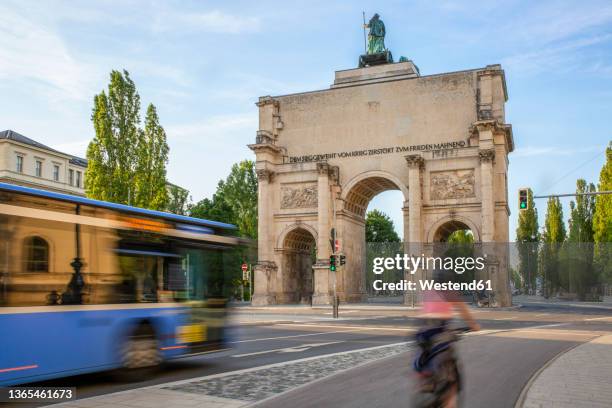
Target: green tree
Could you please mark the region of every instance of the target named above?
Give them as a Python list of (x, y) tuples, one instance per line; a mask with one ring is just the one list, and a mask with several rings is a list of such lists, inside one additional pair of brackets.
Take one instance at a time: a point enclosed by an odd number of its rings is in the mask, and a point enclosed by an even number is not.
[[(595, 261), (598, 272), (601, 277), (603, 282), (612, 283), (612, 195), (597, 195), (595, 202), (595, 210), (593, 218), (593, 224), (595, 247)], [(600, 175), (598, 189), (600, 191), (612, 191), (612, 141), (606, 149), (606, 162), (602, 168)]]
[(188, 190), (176, 185), (167, 182), (168, 200), (166, 211), (169, 212), (180, 215), (187, 215), (190, 207), (189, 200), (190, 202), (189, 192)]
[(366, 242), (400, 242), (400, 239), (395, 230), (394, 224), (390, 217), (377, 209), (375, 209), (366, 213), (366, 224), (365, 226)]
[(595, 191), (595, 187), (593, 183), (588, 183), (582, 179), (578, 179), (576, 185), (576, 200), (570, 202), (570, 212), (569, 231), (567, 243), (564, 248), (565, 255), (563, 260), (564, 272), (567, 278), (570, 292), (577, 294), (579, 299), (584, 300), (587, 293), (591, 291), (598, 281), (596, 272), (593, 263), (593, 239), (594, 235), (593, 230), (593, 216), (595, 208), (595, 198), (593, 195), (587, 196), (582, 194)]
[(161, 126), (154, 106), (149, 104), (145, 121), (145, 129), (140, 129), (140, 99), (134, 83), (126, 70), (121, 72), (114, 70), (110, 73), (110, 80), (107, 91), (94, 96), (94, 105), (91, 118), (94, 126), (95, 135), (87, 150), (88, 167), (86, 171), (85, 185), (87, 197), (124, 204), (130, 204), (153, 209), (165, 209), (167, 202), (167, 193), (165, 182), (168, 149), (165, 132)]
[(595, 199), (593, 195), (589, 196), (581, 195), (580, 194), (595, 192), (595, 187), (593, 183), (588, 183), (583, 179), (578, 179), (576, 185), (576, 200), (570, 202), (570, 224), (568, 241), (574, 243), (580, 243), (593, 242), (594, 238), (593, 223), (593, 217), (595, 210)]
[(166, 184), (166, 165), (168, 161), (168, 153), (169, 149), (167, 144), (165, 131), (161, 125), (154, 105), (149, 104), (147, 111), (144, 130), (139, 132), (137, 147), (137, 161), (133, 180), (134, 192), (133, 205), (158, 210), (166, 209), (168, 201), (168, 190)]
[(526, 287), (527, 292), (531, 294), (535, 285), (538, 261), (538, 246), (539, 238), (538, 214), (533, 201), (533, 193), (531, 189), (528, 190), (528, 208), (519, 212), (518, 226), (516, 232), (516, 237), (519, 255), (519, 272)]
[(252, 238), (257, 238), (257, 218), (258, 182), (254, 162), (249, 160), (245, 160), (233, 165), (231, 171), (224, 184), (223, 196), (227, 204), (232, 210), (235, 216), (235, 223), (238, 227), (241, 235)]
[(558, 289), (560, 285), (559, 266), (559, 254), (562, 244), (566, 238), (566, 231), (563, 216), (563, 209), (560, 201), (558, 197), (552, 197), (548, 199), (544, 230), (542, 236), (542, 244), (540, 252), (540, 260), (539, 271), (544, 280), (546, 286), (545, 288), (546, 296)]
[(94, 97), (94, 105), (91, 119), (94, 126), (95, 135), (87, 150), (88, 167), (86, 171), (85, 184), (87, 196), (96, 199), (126, 204), (128, 203), (136, 160), (135, 149), (139, 139), (140, 105), (140, 99), (134, 84), (127, 71), (121, 72), (113, 70), (110, 75), (110, 82), (108, 86), (108, 94), (104, 91)]
[(226, 180), (221, 180), (218, 184), (216, 192), (211, 199), (205, 198), (193, 206), (190, 211), (191, 216), (235, 224), (238, 228), (240, 235), (255, 239), (257, 235), (257, 177), (254, 162), (247, 160), (233, 165), (230, 173)]

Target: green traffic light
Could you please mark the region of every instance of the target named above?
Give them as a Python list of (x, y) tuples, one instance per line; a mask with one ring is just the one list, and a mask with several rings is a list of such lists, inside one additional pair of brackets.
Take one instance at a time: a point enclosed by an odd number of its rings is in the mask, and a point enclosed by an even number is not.
[(522, 208), (520, 209), (525, 209), (527, 207), (527, 203), (525, 202), (521, 202), (520, 207)]

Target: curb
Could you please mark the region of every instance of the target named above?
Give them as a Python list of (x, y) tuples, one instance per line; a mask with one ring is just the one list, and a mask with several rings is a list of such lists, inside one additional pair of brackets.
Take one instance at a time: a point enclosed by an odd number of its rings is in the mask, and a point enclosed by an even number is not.
[(538, 378), (541, 374), (544, 371), (552, 365), (557, 359), (581, 345), (586, 343), (579, 343), (565, 350), (563, 350), (558, 353), (535, 372), (527, 381), (523, 387), (520, 393), (514, 406), (514, 408), (523, 408), (528, 392), (533, 384)]

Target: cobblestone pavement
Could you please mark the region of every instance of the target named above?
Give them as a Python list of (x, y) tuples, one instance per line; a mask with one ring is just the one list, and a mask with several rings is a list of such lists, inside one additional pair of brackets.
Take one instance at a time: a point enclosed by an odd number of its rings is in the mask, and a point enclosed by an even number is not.
[(542, 370), (529, 387), (522, 408), (579, 408), (583, 407), (598, 408), (607, 408), (612, 407), (612, 335), (605, 335), (578, 346), (563, 354)]
[(166, 407), (186, 408), (190, 407), (235, 408), (247, 405), (344, 370), (380, 359), (393, 356), (408, 350), (410, 345), (406, 343), (394, 344), (307, 358), (210, 376), (137, 389), (60, 404), (53, 405), (54, 407), (71, 408), (98, 408), (110, 406), (119, 408)]
[(339, 371), (354, 367), (367, 362), (395, 355), (407, 350), (407, 345), (394, 345), (354, 352), (346, 352), (333, 355), (255, 370), (250, 372), (227, 376), (219, 378), (206, 379), (163, 388), (170, 390), (209, 395), (226, 398), (233, 398), (245, 401), (258, 401), (329, 375)]

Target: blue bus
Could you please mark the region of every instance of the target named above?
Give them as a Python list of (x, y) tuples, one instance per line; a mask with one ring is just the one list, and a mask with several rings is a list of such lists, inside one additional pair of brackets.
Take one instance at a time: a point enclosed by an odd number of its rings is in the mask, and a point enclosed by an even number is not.
[(0, 182), (0, 387), (85, 373), (122, 368), (122, 372), (140, 375), (148, 372), (165, 360), (225, 349), (225, 307), (227, 265), (241, 241), (232, 235), (235, 229), (233, 225), (6, 184)]

